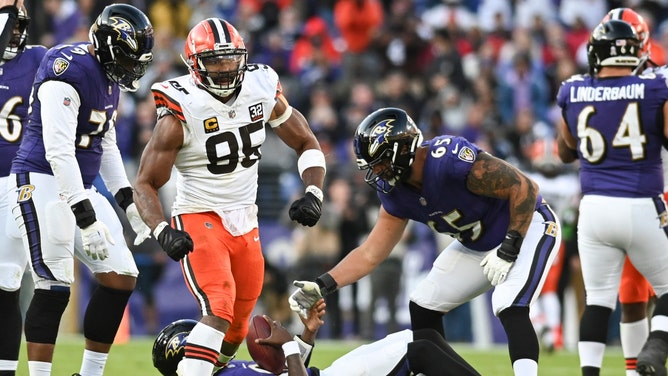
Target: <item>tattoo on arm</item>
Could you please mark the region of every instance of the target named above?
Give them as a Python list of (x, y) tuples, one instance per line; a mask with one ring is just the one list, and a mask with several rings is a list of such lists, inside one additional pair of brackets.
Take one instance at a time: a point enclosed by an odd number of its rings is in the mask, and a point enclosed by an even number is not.
[(485, 153), (480, 153), (467, 179), (467, 188), (474, 194), (508, 200), (510, 201), (510, 219), (509, 230), (517, 230), (522, 235), (526, 234), (532, 218), (538, 194), (538, 186), (518, 169), (504, 161)]

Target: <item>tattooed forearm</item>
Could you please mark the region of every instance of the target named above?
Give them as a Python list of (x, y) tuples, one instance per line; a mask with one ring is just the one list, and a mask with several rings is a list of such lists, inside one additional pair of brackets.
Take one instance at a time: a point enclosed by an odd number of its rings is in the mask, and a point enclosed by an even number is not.
[(509, 200), (510, 204), (510, 219), (509, 230), (515, 230), (524, 235), (527, 231), (534, 211), (538, 193), (538, 185), (513, 166), (502, 160), (485, 153), (480, 153), (467, 179), (467, 187), (473, 194)]

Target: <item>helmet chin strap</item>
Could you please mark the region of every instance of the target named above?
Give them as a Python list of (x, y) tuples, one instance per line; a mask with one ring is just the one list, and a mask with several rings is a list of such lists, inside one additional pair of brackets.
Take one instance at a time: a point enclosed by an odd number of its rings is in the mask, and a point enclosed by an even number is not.
[(121, 91), (126, 92), (136, 92), (140, 86), (138, 80), (134, 80), (130, 85), (131, 86), (127, 86), (119, 83), (119, 87)]

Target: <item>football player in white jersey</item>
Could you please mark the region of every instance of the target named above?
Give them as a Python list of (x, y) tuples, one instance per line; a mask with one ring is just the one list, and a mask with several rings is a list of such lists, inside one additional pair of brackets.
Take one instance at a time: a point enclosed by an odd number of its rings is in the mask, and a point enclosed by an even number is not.
[(560, 251), (550, 269), (545, 283), (539, 297), (531, 308), (531, 319), (545, 349), (549, 352), (563, 348), (562, 323), (561, 319), (562, 315), (561, 303), (558, 296), (559, 281), (564, 266), (565, 256), (565, 237), (574, 231), (566, 231), (572, 227), (565, 224), (571, 222), (567, 218), (574, 217), (571, 213), (577, 210), (580, 194), (579, 179), (575, 169), (567, 169), (563, 163), (559, 160), (556, 141), (552, 131), (541, 132), (542, 128), (534, 127), (534, 133), (536, 138), (528, 148), (527, 152), (531, 165), (527, 175), (539, 185), (541, 193), (552, 206), (562, 220), (563, 237), (560, 246)]
[[(232, 358), (245, 337), (250, 316), (262, 288), (264, 263), (259, 237), (256, 200), (258, 183), (258, 163), (261, 157), (260, 147), (265, 140), (265, 122), (298, 156), (298, 170), (306, 187), (304, 196), (293, 203), (289, 210), (290, 218), (303, 225), (313, 226), (320, 218), (325, 170), (325, 159), (318, 142), (303, 115), (290, 106), (283, 94), (277, 73), (270, 66), (247, 63), (247, 51), (241, 36), (231, 24), (220, 18), (210, 18), (200, 22), (191, 29), (185, 44), (185, 61), (191, 74), (153, 84), (152, 88), (159, 118), (152, 137), (142, 155), (135, 187), (135, 199), (142, 217), (169, 256), (181, 263), (185, 281), (199, 305), (202, 318), (189, 335), (184, 358), (179, 365), (179, 375), (194, 376), (211, 374), (215, 366), (223, 366)], [(157, 191), (169, 180), (172, 166), (177, 168), (177, 193), (173, 204), (171, 225), (167, 224)]]

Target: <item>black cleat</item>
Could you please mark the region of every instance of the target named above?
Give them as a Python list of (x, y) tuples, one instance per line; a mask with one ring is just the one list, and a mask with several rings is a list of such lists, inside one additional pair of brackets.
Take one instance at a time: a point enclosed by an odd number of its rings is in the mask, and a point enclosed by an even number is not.
[(666, 366), (665, 366), (668, 355), (668, 345), (663, 340), (656, 338), (650, 338), (644, 345), (640, 353), (637, 358), (637, 366), (636, 370), (639, 375), (644, 376), (668, 376)]

